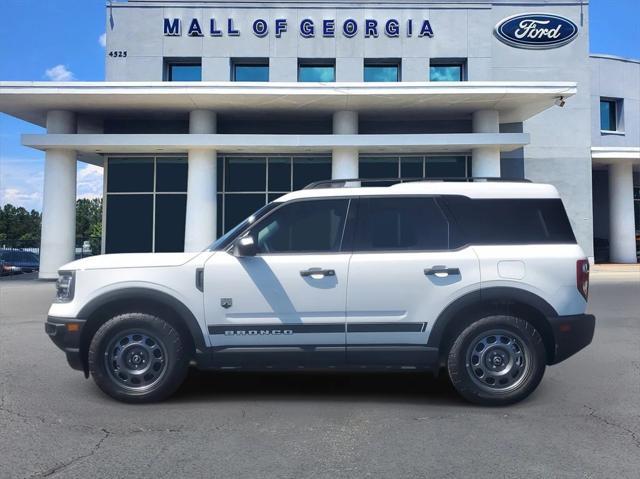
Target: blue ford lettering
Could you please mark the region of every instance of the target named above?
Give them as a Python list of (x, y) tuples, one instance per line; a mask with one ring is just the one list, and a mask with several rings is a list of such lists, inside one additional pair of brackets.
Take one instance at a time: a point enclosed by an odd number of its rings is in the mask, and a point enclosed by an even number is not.
[(528, 49), (547, 49), (556, 48), (567, 44), (575, 39), (578, 33), (578, 27), (571, 20), (557, 15), (547, 14), (530, 13), (517, 15), (507, 18), (498, 23), (495, 28), (495, 35), (502, 42), (513, 47)]

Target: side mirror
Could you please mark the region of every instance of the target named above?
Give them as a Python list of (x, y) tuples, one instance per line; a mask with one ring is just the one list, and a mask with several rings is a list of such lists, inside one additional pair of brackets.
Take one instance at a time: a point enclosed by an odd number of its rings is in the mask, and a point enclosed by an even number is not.
[(234, 255), (238, 257), (248, 257), (255, 256), (257, 252), (257, 247), (254, 240), (252, 236), (245, 236), (236, 241), (234, 248)]

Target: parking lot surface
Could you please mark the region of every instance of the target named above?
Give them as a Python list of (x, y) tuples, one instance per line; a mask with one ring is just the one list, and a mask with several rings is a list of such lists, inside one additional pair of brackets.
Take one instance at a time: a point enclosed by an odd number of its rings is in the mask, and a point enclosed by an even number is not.
[(425, 477), (640, 478), (640, 274), (602, 274), (593, 278), (589, 310), (598, 316), (594, 344), (563, 363), (549, 368), (539, 388), (529, 399), (512, 407), (491, 409), (472, 406), (460, 400), (446, 378), (433, 379), (421, 374), (275, 374), (191, 373), (186, 383), (171, 400), (159, 404), (135, 406), (118, 403), (104, 396), (93, 383), (67, 366), (64, 356), (44, 334), (43, 322), (55, 289), (53, 283), (15, 278), (0, 282), (0, 478), (52, 477), (57, 478), (271, 477), (292, 478)]

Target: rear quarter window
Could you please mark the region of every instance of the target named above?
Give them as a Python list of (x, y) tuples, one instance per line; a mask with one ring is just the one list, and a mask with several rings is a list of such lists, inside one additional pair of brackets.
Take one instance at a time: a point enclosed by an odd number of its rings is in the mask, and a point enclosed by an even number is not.
[(459, 246), (467, 244), (488, 245), (542, 244), (575, 244), (576, 240), (561, 199), (474, 199), (458, 196), (442, 197), (440, 201), (453, 219), (452, 236), (452, 244)]

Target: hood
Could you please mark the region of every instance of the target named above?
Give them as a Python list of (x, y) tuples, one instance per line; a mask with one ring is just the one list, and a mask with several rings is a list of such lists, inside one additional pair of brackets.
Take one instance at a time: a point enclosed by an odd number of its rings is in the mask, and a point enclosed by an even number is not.
[(61, 270), (83, 270), (106, 269), (131, 268), (164, 267), (180, 266), (188, 262), (200, 254), (200, 252), (191, 252), (187, 253), (136, 253), (114, 254), (98, 255), (85, 258), (71, 262), (59, 268)]

